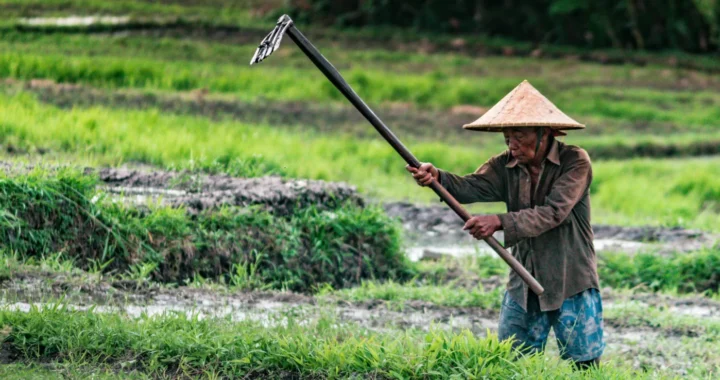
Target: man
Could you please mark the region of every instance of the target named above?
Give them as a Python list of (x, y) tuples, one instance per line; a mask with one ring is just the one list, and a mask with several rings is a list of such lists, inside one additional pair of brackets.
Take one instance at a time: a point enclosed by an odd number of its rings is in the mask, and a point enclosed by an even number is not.
[(430, 163), (424, 163), (418, 168), (407, 167), (420, 186), (426, 186), (436, 179), (461, 203), (503, 201), (507, 206), (507, 214), (474, 216), (465, 224), (464, 229), (477, 239), (488, 237), (503, 229), (505, 247), (512, 247), (513, 254), (545, 289), (545, 293), (539, 297), (532, 292), (517, 274), (511, 271), (501, 310), (498, 335), (502, 340), (514, 338), (513, 345), (526, 353), (543, 351), (551, 326), (555, 333), (562, 357), (573, 361), (579, 369), (598, 365), (604, 348), (602, 308), (590, 216), (589, 190), (592, 178), (591, 163), (588, 155), (583, 149), (560, 142), (554, 138), (564, 134), (564, 130), (585, 128), (563, 113), (525, 80), (484, 115), (463, 128), (473, 130), (503, 133), (508, 150), (490, 159), (472, 174), (461, 176), (437, 169)]

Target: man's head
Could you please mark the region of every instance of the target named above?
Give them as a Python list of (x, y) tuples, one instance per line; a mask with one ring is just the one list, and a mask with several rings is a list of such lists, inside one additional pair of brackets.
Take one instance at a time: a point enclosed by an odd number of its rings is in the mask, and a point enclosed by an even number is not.
[(504, 138), (510, 152), (517, 161), (522, 164), (539, 164), (547, 151), (549, 138), (552, 134), (551, 128), (535, 127), (515, 127), (513, 128), (507, 128), (503, 129)]

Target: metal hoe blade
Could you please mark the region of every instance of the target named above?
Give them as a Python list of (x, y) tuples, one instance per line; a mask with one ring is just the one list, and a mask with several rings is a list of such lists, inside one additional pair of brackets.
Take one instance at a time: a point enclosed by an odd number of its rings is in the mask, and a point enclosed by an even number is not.
[(279, 48), (282, 38), (287, 30), (293, 23), (292, 19), (287, 15), (283, 15), (279, 19), (274, 29), (264, 38), (250, 61), (250, 65), (261, 62), (262, 61)]

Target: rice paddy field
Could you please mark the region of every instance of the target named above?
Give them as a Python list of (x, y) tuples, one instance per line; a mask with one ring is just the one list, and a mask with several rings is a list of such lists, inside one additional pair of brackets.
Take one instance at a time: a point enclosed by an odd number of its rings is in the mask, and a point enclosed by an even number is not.
[[(524, 357), (497, 338), (497, 323), (508, 269), (500, 259), (459, 232), (460, 225), (429, 190), (419, 188), (404, 169), (405, 164), (288, 38), (266, 63), (247, 65), (256, 47), (281, 13), (282, 2), (180, 1), (0, 0), (0, 377), (9, 379), (42, 378), (527, 378), (612, 379), (717, 378), (720, 374), (720, 165), (720, 66), (717, 57), (668, 52), (585, 51), (557, 46), (535, 46), (479, 36), (427, 36), (389, 29), (342, 30), (297, 24), (362, 97), (420, 160), (457, 173), (468, 173), (505, 148), (502, 136), (465, 131), (460, 125), (475, 120), (525, 78), (568, 114), (588, 127), (562, 138), (587, 150), (593, 160), (592, 209), (608, 346), (601, 367), (581, 372), (562, 360), (552, 338), (545, 354)], [(470, 205), (474, 213), (503, 212), (503, 204)]]

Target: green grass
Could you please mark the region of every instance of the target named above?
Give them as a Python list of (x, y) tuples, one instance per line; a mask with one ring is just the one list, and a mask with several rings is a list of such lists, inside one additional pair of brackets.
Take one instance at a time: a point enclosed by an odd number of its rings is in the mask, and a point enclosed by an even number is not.
[(638, 302), (630, 301), (616, 304), (604, 311), (604, 317), (613, 325), (628, 327), (649, 327), (670, 334), (680, 335), (701, 336), (710, 341), (720, 341), (720, 321), (712, 318), (702, 318), (688, 315), (684, 315), (668, 310), (664, 310), (663, 307), (649, 307)]
[(69, 379), (85, 379), (89, 378), (96, 379), (149, 379), (150, 377), (136, 371), (119, 371), (110, 366), (66, 365), (52, 365), (32, 363), (28, 364), (0, 364), (0, 377), (9, 380), (24, 380), (28, 379), (39, 380), (51, 380), (60, 378)]
[[(121, 111), (99, 107), (87, 109), (64, 110), (40, 104), (31, 96), (22, 94), (15, 96), (0, 96), (0, 143), (31, 150), (36, 147), (85, 159), (95, 164), (145, 163), (165, 167), (190, 167), (246, 175), (247, 171), (237, 171), (239, 160), (252, 160), (269, 168), (276, 168), (286, 176), (349, 182), (367, 194), (385, 199), (409, 199), (415, 201), (428, 201), (436, 199), (429, 190), (418, 188), (404, 170), (404, 164), (387, 144), (379, 139), (364, 140), (342, 135), (327, 136), (311, 132), (292, 132), (263, 125), (250, 125), (232, 121), (213, 121), (199, 117), (165, 115), (155, 110), (137, 111)], [(720, 167), (716, 158), (664, 160), (641, 159), (626, 161), (595, 162), (592, 195), (595, 222), (617, 224), (645, 224), (692, 227), (717, 230), (719, 215), (715, 205), (720, 199), (714, 190)], [(471, 173), (487, 157), (499, 152), (434, 142), (422, 142), (412, 145), (413, 152), (423, 161), (433, 162), (438, 167), (459, 173)]]
[[(406, 283), (365, 281), (361, 286), (333, 291), (326, 289), (320, 295), (328, 295), (355, 302), (374, 300), (385, 300), (393, 307), (401, 307), (408, 301), (423, 301), (442, 306), (455, 307), (478, 307), (495, 310), (500, 309), (504, 286), (499, 286), (486, 291), (479, 280), (501, 275), (499, 283), (503, 283), (508, 270), (502, 260), (493, 256), (482, 256), (478, 258), (468, 259), (448, 260), (436, 263), (422, 262), (415, 264), (418, 272), (417, 279)], [(666, 257), (653, 253), (643, 253), (635, 254), (600, 252), (598, 256), (598, 270), (602, 287), (608, 286), (616, 289), (630, 289), (675, 294), (694, 294), (701, 293), (707, 296), (717, 296), (720, 283), (716, 275), (720, 272), (720, 249), (705, 249), (700, 251), (678, 254)], [(448, 277), (448, 272), (454, 272), (453, 277)], [(478, 285), (467, 286), (467, 283)]]
[[(605, 66), (580, 62), (552, 61), (502, 57), (471, 58), (454, 55), (436, 55), (378, 50), (356, 50), (330, 45), (324, 52), (340, 69), (353, 87), (374, 108), (403, 103), (413, 109), (430, 109), (447, 113), (450, 107), (466, 104), (487, 107), (492, 105), (523, 79), (529, 79), (567, 113), (588, 125), (587, 131), (572, 133), (567, 140), (585, 147), (594, 158), (625, 158), (637, 156), (668, 157), (690, 155), (717, 154), (720, 136), (716, 126), (720, 116), (719, 82), (714, 76), (686, 70), (660, 67)], [(28, 80), (42, 78), (64, 83), (88, 85), (115, 91), (131, 89), (158, 94), (171, 94), (201, 89), (208, 89), (212, 95), (247, 102), (310, 102), (316, 105), (346, 105), (346, 101), (295, 47), (289, 45), (276, 54), (277, 58), (251, 68), (244, 63), (255, 48), (254, 44), (234, 44), (171, 38), (151, 39), (139, 37), (106, 37), (79, 35), (24, 33), (4, 30), (0, 43), (0, 77)], [(461, 131), (458, 125), (415, 126), (414, 131), (402, 136), (405, 140), (431, 142), (440, 138), (469, 148), (478, 146), (493, 151), (501, 149), (502, 140)]]
[(380, 300), (387, 301), (393, 307), (402, 308), (407, 301), (423, 301), (442, 306), (455, 307), (479, 307), (485, 309), (499, 310), (504, 289), (497, 288), (486, 292), (481, 286), (470, 289), (459, 288), (451, 283), (444, 285), (421, 285), (410, 282), (403, 284), (390, 281), (385, 283), (363, 282), (361, 286), (325, 293), (348, 301), (357, 302), (372, 300)]
[(5, 342), (25, 359), (69, 363), (113, 363), (117, 365), (129, 365), (154, 375), (221, 376), (233, 377), (253, 374), (262, 376), (297, 375), (304, 377), (338, 378), (352, 375), (398, 378), (443, 378), (458, 377), (524, 378), (528, 376), (575, 378), (624, 378), (643, 375), (622, 367), (608, 366), (585, 373), (573, 372), (567, 364), (537, 356), (515, 360), (509, 342), (498, 342), (496, 337), (478, 338), (467, 332), (455, 334), (434, 329), (425, 334), (409, 332), (372, 333), (353, 326), (340, 324), (328, 318), (302, 323), (288, 316), (287, 323), (268, 327), (252, 322), (234, 323), (226, 319), (203, 319), (177, 314), (129, 319), (117, 315), (65, 310), (60, 304), (28, 312), (0, 311), (0, 325), (7, 326)]
[[(581, 120), (592, 120), (597, 129), (606, 122), (616, 124), (622, 121), (644, 124), (674, 124), (696, 131), (709, 131), (720, 118), (717, 105), (720, 101), (716, 92), (706, 90), (667, 92), (629, 87), (633, 84), (619, 77), (615, 89), (602, 83), (595, 85), (591, 83), (573, 84), (574, 76), (569, 75), (566, 80), (555, 83), (551, 78), (517, 73), (506, 77), (456, 75), (439, 71), (423, 74), (396, 72), (369, 67), (345, 70), (346, 77), (360, 95), (371, 104), (381, 104), (386, 102), (411, 103), (421, 107), (436, 107), (445, 108), (465, 104), (491, 106), (525, 78), (529, 79), (567, 113)], [(314, 68), (273, 67), (268, 65), (255, 67), (235, 64), (163, 60), (158, 58), (95, 56), (18, 53), (12, 45), (9, 51), (0, 55), (0, 76), (19, 79), (45, 78), (67, 83), (80, 83), (109, 88), (131, 88), (182, 91), (205, 88), (213, 92), (232, 94), (241, 99), (250, 100), (259, 98), (290, 101), (345, 102), (341, 94)], [(585, 76), (587, 70), (582, 70), (576, 76)], [(236, 60), (244, 60), (244, 55), (237, 55)]]
[[(614, 132), (626, 131), (622, 124), (641, 125), (673, 125), (697, 131), (710, 131), (720, 117), (715, 106), (720, 103), (716, 90), (720, 85), (712, 75), (683, 70), (651, 66), (640, 69), (629, 66), (605, 66), (577, 62), (549, 61), (507, 57), (471, 58), (452, 55), (435, 55), (377, 50), (354, 50), (330, 46), (323, 49), (326, 56), (337, 65), (359, 94), (372, 105), (390, 102), (411, 103), (420, 107), (446, 108), (462, 104), (491, 106), (522, 80), (527, 78), (569, 114), (597, 128), (612, 128)], [(50, 35), (4, 32), (0, 44), (4, 53), (0, 55), (0, 76), (21, 79), (45, 78), (67, 83), (81, 83), (110, 88), (131, 88), (179, 91), (206, 88), (213, 92), (230, 94), (245, 100), (264, 99), (333, 102), (345, 101), (292, 43), (276, 53), (277, 57), (252, 68), (245, 63), (255, 48), (255, 43), (239, 44), (173, 39), (150, 39), (132, 36), (115, 38), (80, 35)]]
[(675, 254), (669, 257), (660, 256), (654, 253), (641, 253), (630, 256), (620, 253), (605, 253), (599, 256), (599, 274), (603, 284), (616, 288), (631, 288), (644, 287), (653, 291), (663, 290), (690, 293), (717, 293), (720, 286), (720, 279), (717, 275), (720, 271), (720, 248), (715, 248), (686, 253)]
[[(224, 26), (238, 26), (242, 28), (256, 28), (264, 31), (270, 26), (278, 15), (286, 9), (280, 1), (265, 1), (247, 0), (239, 1), (215, 0), (200, 2), (187, 2), (159, 3), (148, 1), (117, 0), (112, 2), (97, 0), (1, 0), (0, 5), (0, 23), (13, 27), (18, 17), (47, 16), (94, 15), (101, 14), (128, 15), (147, 23), (159, 19), (176, 19), (193, 24)], [(527, 42), (515, 41), (501, 37), (472, 34), (465, 35), (432, 33), (389, 27), (376, 27), (329, 29), (307, 25), (300, 20), (301, 29), (315, 41), (331, 35), (333, 41), (339, 40), (349, 45), (353, 43), (383, 45), (390, 41), (403, 45), (415, 44), (415, 49), (420, 49), (419, 41), (428, 41), (441, 51), (448, 50), (469, 55), (505, 54), (509, 48), (519, 55), (530, 55), (538, 46)], [(608, 60), (632, 63), (643, 66), (649, 62), (673, 66), (694, 67), (702, 69), (717, 70), (717, 57), (712, 55), (695, 55), (677, 51), (653, 52), (626, 51), (618, 49), (589, 50), (567, 46), (540, 44), (544, 57), (579, 56), (601, 62)], [(451, 43), (459, 37), (467, 43), (464, 48), (453, 48)], [(82, 30), (82, 28), (65, 28), (56, 30)]]
[(49, 174), (37, 170), (29, 174), (0, 178), (0, 238), (4, 248), (25, 258), (43, 259), (58, 252), (83, 269), (101, 266), (107, 271), (113, 271), (135, 277), (149, 277), (162, 282), (182, 283), (197, 277), (222, 280), (240, 288), (270, 288), (309, 291), (324, 283), (337, 288), (359, 283), (364, 279), (404, 279), (410, 274), (409, 264), (400, 249), (399, 228), (377, 208), (362, 208), (349, 203), (323, 210), (313, 207), (296, 209), (286, 216), (253, 209), (228, 208), (204, 211), (194, 216), (187, 215), (185, 210), (151, 205), (145, 210), (109, 201), (95, 191), (96, 178), (70, 170)]
[(611, 307), (606, 307), (603, 312), (605, 326), (613, 326), (619, 336), (629, 331), (631, 337), (622, 343), (607, 348), (603, 356), (606, 360), (618, 362), (630, 362), (646, 371), (653, 371), (661, 361), (664, 367), (675, 371), (676, 375), (685, 378), (711, 379), (716, 377), (720, 367), (720, 326), (717, 319), (678, 315), (678, 311), (665, 309), (661, 306), (655, 307), (635, 302), (621, 303), (617, 302)]

